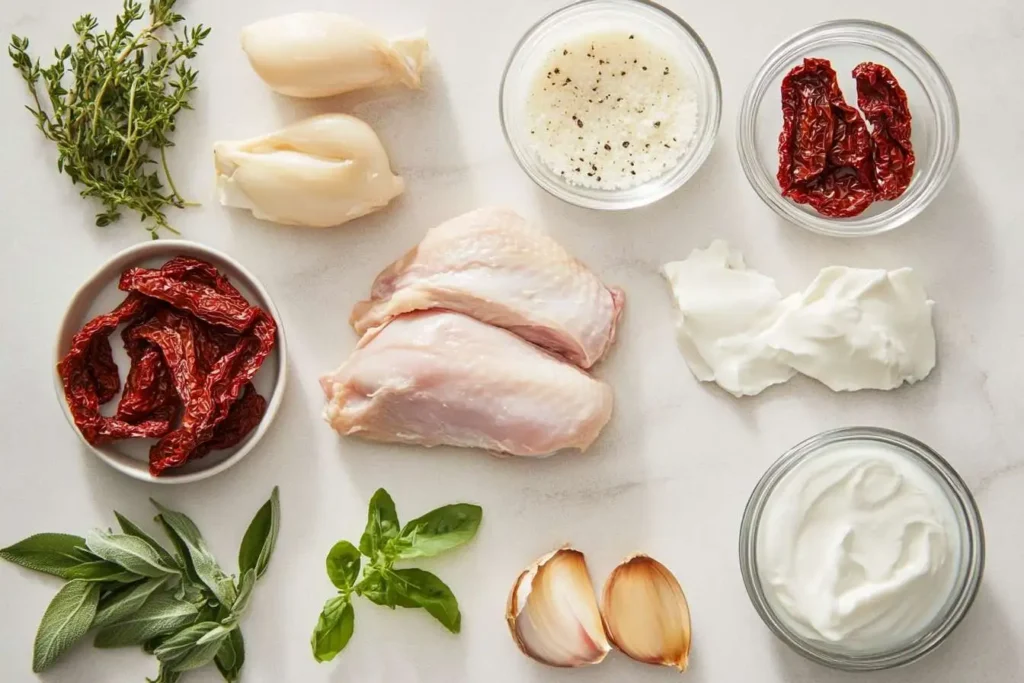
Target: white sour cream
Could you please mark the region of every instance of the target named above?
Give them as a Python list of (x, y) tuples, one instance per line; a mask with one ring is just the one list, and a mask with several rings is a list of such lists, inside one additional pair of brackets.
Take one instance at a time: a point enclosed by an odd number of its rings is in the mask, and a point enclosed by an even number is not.
[(936, 346), (931, 314), (933, 304), (911, 268), (892, 271), (835, 266), (824, 268), (805, 290), (783, 298), (774, 280), (746, 267), (741, 254), (719, 239), (704, 250), (695, 250), (686, 260), (666, 264), (662, 271), (670, 283), (679, 312), (677, 331), (680, 348), (691, 371), (700, 381), (713, 381), (736, 396), (757, 394), (769, 386), (787, 381), (799, 371), (835, 390), (892, 389), (924, 379), (936, 365)]
[(766, 502), (757, 530), (757, 562), (760, 581), (772, 609), (789, 628), (809, 640), (831, 644), (852, 652), (868, 652), (897, 646), (919, 635), (940, 614), (954, 586), (960, 543), (955, 511), (941, 487), (923, 467), (894, 446), (865, 440), (835, 443), (804, 459), (780, 480)]
[(575, 37), (551, 49), (533, 78), (526, 105), (529, 138), (542, 162), (570, 184), (593, 188), (619, 189), (637, 186), (671, 169), (688, 149), (697, 131), (698, 105), (692, 77), (673, 55), (641, 34), (622, 31), (599, 31)]

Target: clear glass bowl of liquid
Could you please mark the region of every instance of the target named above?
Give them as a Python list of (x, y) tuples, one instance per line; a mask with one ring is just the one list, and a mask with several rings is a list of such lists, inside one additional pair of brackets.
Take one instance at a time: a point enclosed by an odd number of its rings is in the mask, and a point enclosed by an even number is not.
[[(919, 659), (940, 646), (962, 620), (973, 603), (979, 589), (985, 562), (985, 539), (980, 513), (968, 487), (949, 463), (922, 442), (897, 432), (876, 427), (850, 427), (824, 432), (808, 439), (792, 448), (770, 466), (756, 486), (746, 506), (741, 525), (739, 543), (740, 570), (751, 602), (764, 623), (781, 641), (806, 658), (828, 667), (850, 671), (871, 671), (903, 666)], [(955, 538), (952, 585), (947, 594), (935, 596), (941, 603), (929, 623), (910, 635), (869, 649), (851, 648), (842, 641), (829, 643), (807, 637), (798, 629), (793, 627), (763, 583), (759, 559), (758, 538), (771, 527), (762, 528), (766, 508), (781, 485), (794, 470), (813, 459), (830, 457), (846, 444), (857, 446), (865, 444), (884, 448), (904, 459), (932, 481), (944, 495), (954, 518)], [(791, 501), (784, 499), (775, 502), (784, 504)]]
[[(693, 176), (709, 155), (715, 140), (721, 119), (721, 83), (711, 55), (699, 36), (685, 21), (667, 9), (646, 0), (583, 0), (553, 11), (532, 26), (514, 48), (503, 75), (499, 95), (499, 110), (504, 135), (518, 163), (532, 180), (549, 193), (569, 203), (593, 209), (620, 210), (647, 205), (670, 194)], [(689, 90), (693, 91), (697, 113), (694, 133), (685, 151), (668, 166), (639, 183), (624, 187), (591, 187), (573, 182), (551, 167), (538, 152), (536, 140), (531, 138), (531, 118), (527, 106), (535, 81), (552, 51), (565, 43), (589, 34), (598, 34), (609, 31), (634, 33), (655, 45), (683, 70)]]

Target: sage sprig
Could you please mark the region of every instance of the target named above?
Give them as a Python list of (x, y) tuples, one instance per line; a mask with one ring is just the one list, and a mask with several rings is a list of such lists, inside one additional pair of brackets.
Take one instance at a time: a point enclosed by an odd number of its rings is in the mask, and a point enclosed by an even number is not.
[(394, 609), (398, 607), (425, 610), (453, 634), (461, 630), (461, 615), (456, 598), (448, 586), (434, 574), (418, 568), (395, 568), (396, 563), (405, 560), (434, 556), (468, 543), (476, 534), (482, 518), (482, 510), (479, 506), (465, 503), (440, 507), (401, 527), (394, 501), (384, 489), (378, 489), (369, 503), (367, 524), (358, 547), (348, 541), (340, 541), (331, 548), (326, 559), (327, 574), (338, 593), (326, 602), (318, 620), (311, 639), (312, 654), (318, 662), (330, 661), (346, 647), (354, 631), (353, 596), (361, 596), (376, 604)]
[(166, 549), (135, 524), (115, 511), (122, 533), (94, 529), (83, 537), (64, 534), (36, 534), (0, 551), (0, 558), (32, 570), (56, 576), (67, 581), (50, 602), (39, 626), (33, 652), (33, 671), (42, 672), (92, 629), (96, 648), (139, 646), (158, 659), (157, 677), (150, 683), (177, 683), (185, 672), (213, 663), (227, 682), (237, 681), (244, 661), (244, 642), (239, 624), (251, 602), (256, 582), (265, 572), (276, 542), (281, 517), (277, 487), (250, 523), (239, 549), (239, 578), (225, 574), (209, 550), (197, 526), (188, 516), (152, 502), (159, 512), (157, 519), (170, 539), (173, 550)]

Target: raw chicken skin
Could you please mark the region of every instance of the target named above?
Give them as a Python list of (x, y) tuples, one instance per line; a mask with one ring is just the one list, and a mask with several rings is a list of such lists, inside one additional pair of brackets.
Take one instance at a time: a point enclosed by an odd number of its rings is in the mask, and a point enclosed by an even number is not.
[(380, 441), (433, 446), (442, 444), (478, 448), (521, 456), (544, 456), (566, 448), (585, 450), (596, 438), (611, 416), (613, 398), (610, 387), (571, 365), (557, 359), (507, 331), (454, 312), (436, 310), (406, 314), (363, 337), (355, 351), (341, 367), (320, 379), (328, 401), (324, 417), (338, 433)]
[(610, 347), (625, 298), (621, 290), (606, 287), (591, 270), (568, 254), (559, 244), (511, 210), (500, 208), (481, 208), (443, 223), (429, 231), (418, 246), (383, 271), (373, 283), (370, 299), (355, 305), (350, 321), (359, 335), (385, 323), (391, 318), (410, 311), (438, 308), (451, 309), (510, 330), (586, 369), (594, 365)]

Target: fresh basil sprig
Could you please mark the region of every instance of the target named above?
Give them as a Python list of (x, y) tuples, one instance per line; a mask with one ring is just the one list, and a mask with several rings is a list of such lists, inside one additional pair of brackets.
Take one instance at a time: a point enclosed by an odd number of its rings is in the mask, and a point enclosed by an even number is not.
[(244, 535), (239, 554), (239, 578), (227, 575), (218, 565), (194, 522), (185, 515), (152, 502), (159, 512), (157, 518), (170, 539), (173, 551), (165, 549), (133, 522), (115, 512), (122, 533), (94, 529), (84, 537), (62, 534), (36, 534), (0, 551), (1, 558), (24, 567), (67, 580), (47, 608), (38, 629), (33, 654), (33, 672), (43, 671), (91, 630), (95, 630), (94, 647), (101, 648), (140, 646), (158, 659), (158, 674), (150, 683), (177, 683), (183, 673), (214, 662), (226, 682), (238, 681), (244, 658), (244, 643), (239, 624), (252, 599), (254, 586), (268, 566), (280, 525), (279, 495), (276, 486), (269, 500), (255, 516)]
[(482, 510), (478, 505), (465, 504), (447, 505), (434, 510), (401, 527), (393, 499), (384, 489), (378, 489), (369, 503), (367, 524), (358, 548), (348, 541), (340, 541), (331, 548), (326, 560), (327, 575), (339, 593), (325, 603), (311, 638), (312, 655), (318, 662), (331, 661), (348, 643), (354, 631), (353, 596), (361, 596), (380, 606), (424, 609), (452, 633), (459, 633), (461, 626), (461, 615), (456, 598), (448, 586), (434, 574), (418, 568), (395, 568), (396, 562), (423, 557), (431, 557), (468, 543), (476, 534), (482, 518)]

